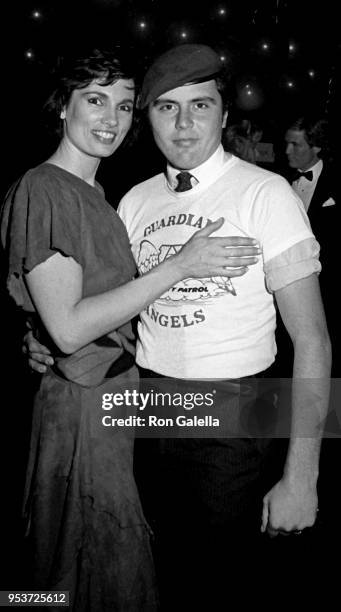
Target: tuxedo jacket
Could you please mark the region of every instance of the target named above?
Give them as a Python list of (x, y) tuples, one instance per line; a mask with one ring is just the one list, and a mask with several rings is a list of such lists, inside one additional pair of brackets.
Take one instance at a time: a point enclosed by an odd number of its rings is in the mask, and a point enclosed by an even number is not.
[(340, 213), (339, 209), (341, 205), (336, 178), (336, 174), (334, 170), (324, 162), (323, 168), (316, 185), (313, 196), (308, 209), (308, 216), (314, 233), (321, 246), (321, 256), (323, 256), (323, 250), (327, 250), (332, 249), (331, 238), (336, 236), (339, 230), (337, 222)]
[[(339, 223), (341, 206), (340, 191), (341, 176), (337, 181), (336, 171), (324, 161), (323, 168), (316, 185), (307, 213), (310, 221), (313, 232), (320, 245), (320, 258), (323, 269), (323, 273), (321, 273), (321, 278), (333, 277), (339, 268), (341, 260), (340, 248), (337, 262), (336, 258), (338, 242), (341, 240)], [(292, 177), (288, 176), (289, 181), (292, 185)]]

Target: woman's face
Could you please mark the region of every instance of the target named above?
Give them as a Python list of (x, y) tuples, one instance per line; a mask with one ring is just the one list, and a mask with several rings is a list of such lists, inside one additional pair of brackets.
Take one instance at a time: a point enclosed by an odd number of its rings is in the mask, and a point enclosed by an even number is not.
[(79, 152), (91, 157), (99, 158), (111, 156), (120, 145), (131, 127), (135, 93), (133, 79), (121, 79), (110, 85), (101, 85), (101, 80), (94, 80), (86, 87), (82, 89), (74, 89), (69, 102), (62, 112), (61, 117), (64, 121), (64, 131), (63, 140), (75, 147)]

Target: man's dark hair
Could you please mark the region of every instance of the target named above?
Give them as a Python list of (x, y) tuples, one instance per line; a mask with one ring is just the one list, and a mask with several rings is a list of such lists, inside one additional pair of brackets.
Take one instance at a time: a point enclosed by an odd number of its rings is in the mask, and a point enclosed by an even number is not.
[(301, 116), (292, 121), (287, 129), (298, 131), (303, 131), (306, 141), (312, 148), (313, 146), (320, 147), (322, 151), (327, 150), (329, 142), (328, 135), (328, 123), (326, 119), (305, 116)]
[(217, 87), (218, 91), (221, 95), (223, 106), (224, 111), (228, 110), (228, 107), (232, 99), (232, 91), (231, 76), (226, 70), (222, 69), (218, 73), (208, 77), (202, 79), (194, 80), (191, 84), (206, 82), (209, 80), (215, 80)]
[(223, 106), (224, 111), (228, 110), (229, 105), (232, 99), (232, 92), (231, 77), (226, 71), (222, 70), (215, 78), (216, 84), (217, 84), (217, 88), (222, 98)]

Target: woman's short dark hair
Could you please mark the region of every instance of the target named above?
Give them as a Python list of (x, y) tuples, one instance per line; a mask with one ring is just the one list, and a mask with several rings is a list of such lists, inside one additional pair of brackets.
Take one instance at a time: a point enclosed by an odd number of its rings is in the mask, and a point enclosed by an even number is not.
[(63, 122), (60, 117), (62, 110), (69, 102), (72, 94), (75, 89), (81, 89), (87, 87), (93, 80), (99, 80), (102, 85), (110, 85), (121, 79), (131, 79), (135, 80), (134, 70), (131, 59), (118, 48), (111, 50), (104, 50), (94, 49), (89, 52), (67, 57), (60, 60), (59, 65), (55, 70), (54, 77), (55, 84), (52, 92), (44, 106), (46, 122), (49, 131), (61, 138), (63, 134)]

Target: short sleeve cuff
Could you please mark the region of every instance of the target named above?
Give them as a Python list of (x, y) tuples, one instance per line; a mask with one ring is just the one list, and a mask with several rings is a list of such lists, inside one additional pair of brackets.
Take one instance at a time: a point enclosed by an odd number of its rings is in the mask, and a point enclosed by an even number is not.
[(271, 292), (278, 290), (298, 280), (309, 276), (314, 273), (320, 273), (321, 269), (321, 265), (319, 259), (319, 255), (320, 247), (316, 239), (312, 237), (299, 242), (285, 251), (269, 260), (264, 266), (267, 289)]

